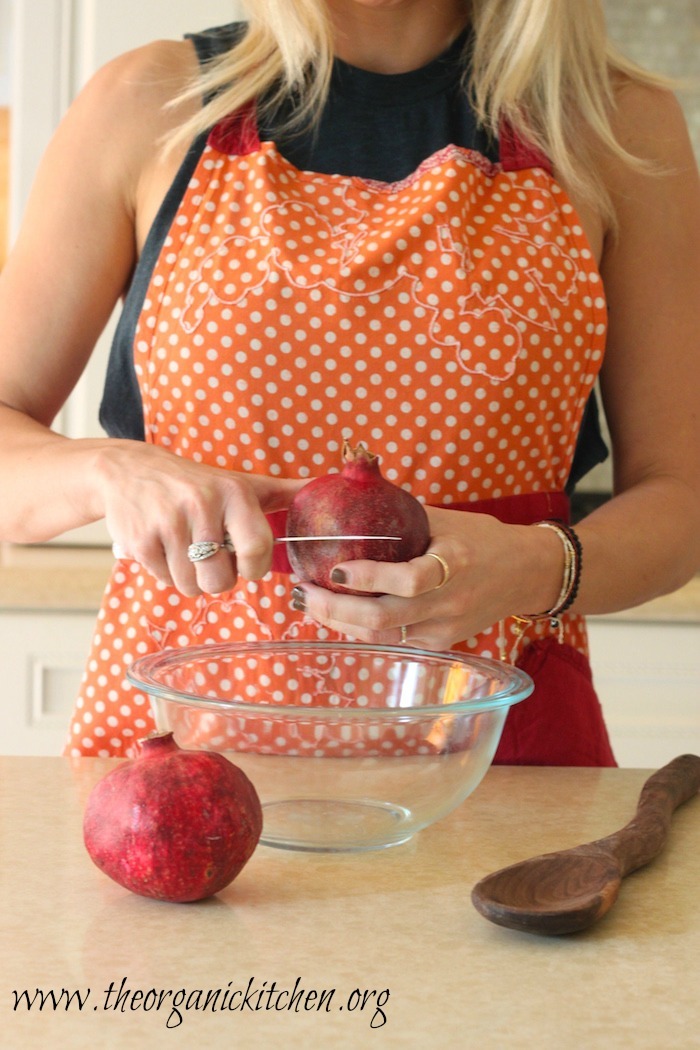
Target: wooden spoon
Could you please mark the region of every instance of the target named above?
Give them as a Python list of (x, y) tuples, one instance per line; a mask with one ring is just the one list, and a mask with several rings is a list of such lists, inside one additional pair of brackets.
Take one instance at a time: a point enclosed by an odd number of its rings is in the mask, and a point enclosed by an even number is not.
[(604, 838), (566, 850), (542, 855), (511, 865), (483, 878), (472, 888), (472, 902), (478, 911), (493, 923), (521, 931), (549, 935), (567, 934), (585, 929), (605, 915), (616, 901), (623, 877), (645, 865), (660, 853), (664, 847), (673, 811), (700, 790), (700, 757), (688, 754), (678, 757), (648, 778), (642, 789), (634, 818), (620, 830)]

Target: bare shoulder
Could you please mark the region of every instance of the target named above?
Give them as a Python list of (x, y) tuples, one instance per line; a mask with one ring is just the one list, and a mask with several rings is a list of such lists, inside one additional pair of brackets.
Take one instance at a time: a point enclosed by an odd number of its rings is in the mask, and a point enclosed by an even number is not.
[[(0, 358), (0, 397), (48, 424), (69, 393), (115, 305), (128, 283), (137, 258), (139, 230), (145, 229), (158, 203), (152, 172), (158, 167), (159, 143), (179, 116), (164, 104), (177, 95), (196, 72), (196, 59), (190, 43), (159, 42), (118, 57), (95, 73), (70, 106), (46, 150), (37, 171), (17, 238), (0, 277), (0, 328), (4, 348)], [(147, 209), (143, 208), (144, 186), (153, 186)]]
[(618, 119), (627, 122), (668, 119), (673, 116), (681, 123), (683, 122), (682, 109), (677, 96), (672, 89), (661, 84), (647, 83), (625, 76), (619, 75), (614, 83), (615, 109)]
[(647, 165), (634, 167), (621, 161), (603, 161), (603, 170), (615, 207), (618, 229), (606, 239), (601, 268), (609, 310), (608, 338), (601, 376), (605, 410), (614, 444), (616, 484), (620, 491), (652, 475), (680, 478), (690, 488), (697, 487), (697, 332), (700, 295), (700, 180), (686, 122), (678, 99), (666, 89), (629, 82), (619, 87), (613, 127), (624, 147)]
[(128, 142), (164, 134), (186, 115), (181, 107), (172, 107), (168, 105), (182, 92), (196, 74), (197, 65), (193, 47), (188, 41), (174, 41), (165, 40), (154, 42), (125, 53), (110, 61), (95, 73), (74, 102), (67, 117), (76, 124), (86, 117), (96, 132), (100, 130), (105, 139), (121, 137)]
[(197, 59), (190, 41), (155, 41), (121, 55), (101, 67), (82, 89), (65, 115), (47, 152), (45, 168), (53, 173), (64, 168), (83, 172), (93, 188), (84, 187), (83, 200), (92, 192), (117, 203), (136, 226), (141, 239), (159, 202), (154, 199), (165, 192), (171, 172), (163, 168), (162, 143), (200, 104), (199, 100), (171, 105), (197, 74)]
[(609, 157), (601, 157), (601, 170), (614, 203), (621, 232), (637, 226), (640, 238), (654, 235), (671, 245), (674, 230), (681, 244), (689, 235), (698, 236), (698, 208), (700, 201), (700, 185), (697, 163), (687, 123), (678, 98), (673, 92), (663, 87), (625, 80), (617, 87), (615, 108), (612, 117), (612, 128), (618, 140), (627, 152), (642, 163), (634, 165)]
[(654, 164), (668, 165), (674, 161), (681, 163), (694, 159), (686, 120), (679, 100), (675, 93), (667, 88), (625, 79), (618, 84), (615, 95), (615, 106), (612, 116), (612, 127), (619, 141), (632, 155)]

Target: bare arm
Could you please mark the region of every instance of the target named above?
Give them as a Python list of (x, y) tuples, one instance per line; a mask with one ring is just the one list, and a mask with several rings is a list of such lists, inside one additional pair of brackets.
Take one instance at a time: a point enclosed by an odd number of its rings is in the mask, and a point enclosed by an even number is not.
[(602, 271), (610, 309), (608, 347), (600, 378), (614, 448), (614, 498), (580, 526), (593, 571), (587, 572), (578, 607), (584, 612), (605, 612), (628, 607), (679, 587), (700, 569), (700, 353), (700, 178), (680, 108), (673, 97), (632, 87), (623, 94), (620, 119), (624, 121), (626, 143), (631, 150), (669, 169), (667, 174), (648, 176), (616, 171), (609, 173), (621, 229), (617, 240), (610, 243), (603, 256)]
[(5, 407), (1, 414), (0, 480), (13, 497), (0, 507), (0, 534), (5, 539), (28, 541), (47, 539), (66, 528), (97, 519), (100, 509), (93, 506), (91, 458), (96, 446), (93, 442), (68, 442), (47, 429), (75, 385), (112, 310), (126, 286), (136, 259), (136, 204), (139, 181), (146, 164), (146, 136), (136, 137), (130, 127), (144, 128), (136, 119), (139, 101), (151, 93), (133, 86), (148, 66), (144, 55), (122, 58), (99, 72), (65, 115), (41, 163), (18, 239), (0, 280), (0, 401)]
[(41, 542), (67, 530), (105, 517), (111, 533), (155, 575), (191, 594), (199, 589), (224, 590), (236, 580), (230, 557), (221, 555), (204, 564), (196, 576), (185, 555), (192, 538), (221, 540), (224, 528), (235, 538), (240, 572), (255, 579), (268, 570), (272, 539), (263, 512), (280, 506), (295, 483), (253, 478), (188, 463), (164, 450), (142, 442), (66, 439), (49, 428), (85, 367), (97, 339), (130, 278), (140, 245), (180, 158), (163, 161), (157, 145), (172, 123), (183, 116), (162, 108), (192, 70), (189, 44), (159, 43), (123, 56), (100, 71), (70, 108), (47, 151), (34, 185), (20, 236), (0, 281), (0, 538), (17, 542)]

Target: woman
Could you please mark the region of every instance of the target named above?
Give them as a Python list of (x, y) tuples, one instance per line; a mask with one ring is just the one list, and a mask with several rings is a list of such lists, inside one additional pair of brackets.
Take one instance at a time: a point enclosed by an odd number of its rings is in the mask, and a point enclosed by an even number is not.
[[(68, 743), (69, 754), (127, 754), (152, 725), (147, 699), (123, 683), (125, 665), (150, 649), (234, 638), (350, 635), (363, 641), (463, 649), (519, 661), (537, 680), (535, 696), (512, 712), (499, 752), (499, 761), (613, 765), (614, 761), (590, 678), (583, 616), (629, 607), (682, 585), (699, 568), (700, 511), (696, 356), (700, 229), (698, 173), (678, 104), (665, 87), (623, 60), (606, 42), (600, 4), (567, 0), (250, 0), (248, 24), (136, 50), (103, 68), (73, 104), (47, 153), (0, 290), (2, 538), (35, 543), (103, 516), (121, 554), (109, 582)], [(308, 478), (339, 467), (342, 440), (364, 441), (381, 455), (383, 473), (427, 503), (432, 537), (428, 555), (400, 565), (357, 561), (337, 566), (336, 582), (382, 596), (335, 593), (290, 578), (271, 541), (294, 494)], [(50, 431), (115, 303), (126, 296), (102, 405), (106, 439), (70, 441)], [(616, 496), (571, 531), (566, 497), (597, 442), (586, 409), (598, 374), (613, 442)]]

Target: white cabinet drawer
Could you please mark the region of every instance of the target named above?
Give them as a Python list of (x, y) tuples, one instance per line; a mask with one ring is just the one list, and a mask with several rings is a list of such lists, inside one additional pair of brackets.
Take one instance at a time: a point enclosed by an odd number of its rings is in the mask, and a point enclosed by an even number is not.
[(3, 701), (0, 705), (0, 750), (3, 754), (54, 755), (61, 754), (90, 643), (95, 620), (94, 613), (45, 613), (12, 611), (0, 613), (0, 666), (2, 674)]

